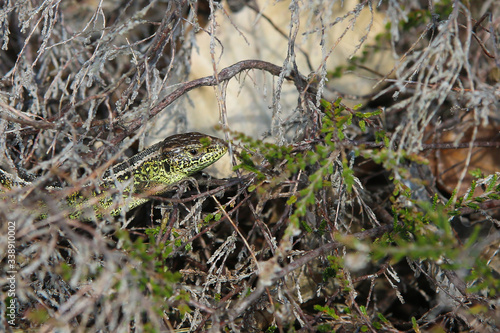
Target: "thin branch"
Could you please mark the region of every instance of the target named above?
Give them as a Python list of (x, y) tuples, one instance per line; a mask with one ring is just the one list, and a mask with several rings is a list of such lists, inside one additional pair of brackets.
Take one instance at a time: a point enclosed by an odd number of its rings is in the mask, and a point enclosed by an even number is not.
[[(240, 73), (247, 70), (263, 70), (275, 76), (279, 76), (283, 69), (282, 67), (273, 64), (269, 62), (258, 60), (244, 60), (223, 69), (218, 73), (217, 77), (213, 75), (190, 81), (185, 83), (163, 99), (155, 106), (151, 109), (148, 115), (148, 119), (138, 119), (130, 123), (126, 131), (112, 140), (112, 144), (116, 144), (122, 141), (128, 135), (135, 132), (149, 120), (155, 116), (182, 96), (193, 89), (205, 86), (214, 86), (220, 83), (231, 79)], [(298, 86), (305, 86), (308, 82), (304, 76), (292, 70), (290, 74), (284, 77), (293, 82)], [(314, 94), (314, 88), (309, 88), (308, 91)], [(94, 124), (102, 124), (102, 121)]]

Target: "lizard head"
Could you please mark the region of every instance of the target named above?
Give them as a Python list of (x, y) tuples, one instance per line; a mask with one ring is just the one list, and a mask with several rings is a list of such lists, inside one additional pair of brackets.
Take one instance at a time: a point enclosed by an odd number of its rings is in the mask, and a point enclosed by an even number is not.
[(140, 193), (153, 188), (157, 188), (154, 193), (159, 194), (167, 187), (179, 181), (188, 177), (194, 173), (203, 169), (221, 158), (227, 151), (227, 147), (226, 142), (218, 138), (199, 133), (193, 132), (170, 136), (163, 141), (158, 143), (135, 155), (126, 161), (119, 164), (113, 168), (113, 173), (114, 177), (110, 177), (110, 172), (105, 173), (104, 178), (104, 182), (112, 182), (116, 179), (123, 181), (128, 180), (133, 176), (135, 187), (135, 192)]
[(191, 132), (172, 136), (164, 140), (161, 145), (160, 161), (166, 173), (178, 173), (188, 176), (205, 168), (221, 158), (227, 151), (227, 144), (221, 139), (207, 135), (195, 132)]

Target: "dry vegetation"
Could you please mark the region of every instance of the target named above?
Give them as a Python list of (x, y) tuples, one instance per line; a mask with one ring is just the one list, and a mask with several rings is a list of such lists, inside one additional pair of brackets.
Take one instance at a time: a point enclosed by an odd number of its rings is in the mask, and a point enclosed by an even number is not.
[[(496, 1), (290, 1), (278, 19), (287, 18), (288, 24), (282, 27), (271, 25), (279, 16), (260, 15), (275, 5), (272, 1), (170, 1), (114, 0), (106, 1), (0, 1), (0, 167), (10, 173), (33, 182), (27, 186), (15, 188), (2, 194), (0, 205), (1, 310), (0, 331), (83, 332), (146, 332), (195, 331), (290, 332), (294, 331), (347, 332), (492, 332), (500, 330), (500, 208), (499, 111), (500, 89), (500, 3)], [(167, 195), (119, 217), (70, 219), (61, 204), (65, 197), (87, 185), (95, 187), (106, 168), (144, 147), (155, 123), (163, 137), (187, 130), (191, 121), (184, 107), (209, 108), (186, 93), (212, 86), (219, 118), (219, 135), (228, 139), (234, 172), (229, 178), (180, 183)], [(243, 40), (249, 32), (239, 28), (237, 15), (272, 28), (288, 43), (286, 49), (276, 51), (280, 58), (242, 59), (224, 68), (218, 63), (223, 54), (238, 46), (225, 44), (219, 33), (240, 35)], [(257, 134), (235, 131), (234, 111), (227, 107), (227, 83), (248, 84), (255, 89), (251, 97), (269, 116), (269, 126)], [(198, 35), (209, 36), (212, 76), (191, 79), (192, 58)], [(376, 87), (365, 96), (348, 96), (337, 88), (350, 76)], [(354, 48), (344, 65), (333, 66), (329, 61), (339, 55), (338, 45), (356, 28), (362, 35), (347, 41)], [(15, 266), (10, 268), (8, 227), (15, 223)], [(392, 70), (379, 72), (370, 61), (382, 55), (394, 64)], [(15, 325), (9, 320), (11, 299), (16, 302)], [(15, 275), (15, 298), (9, 296), (10, 276)], [(40, 218), (39, 201), (46, 203), (47, 215)], [(362, 105), (343, 102), (342, 98), (362, 101)], [(373, 32), (376, 23), (382, 23), (382, 32)], [(62, 184), (62, 190), (49, 189), (52, 184)], [(256, 44), (261, 50), (273, 46)]]

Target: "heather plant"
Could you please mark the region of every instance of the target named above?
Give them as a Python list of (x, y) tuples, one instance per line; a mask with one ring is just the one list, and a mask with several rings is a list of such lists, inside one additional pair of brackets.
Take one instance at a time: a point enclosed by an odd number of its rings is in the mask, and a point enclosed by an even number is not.
[[(500, 6), (496, 1), (265, 1), (208, 0), (186, 1), (33, 1), (4, 1), (0, 7), (0, 196), (0, 331), (153, 332), (165, 331), (320, 332), (474, 331), (498, 331), (500, 171), (498, 125), (500, 62), (498, 18)], [(170, 134), (191, 131), (210, 132), (228, 141), (228, 165), (186, 179), (139, 208), (115, 216), (94, 214), (72, 215), (63, 207), (69, 195), (97, 190), (107, 169)], [(118, 187), (112, 201), (119, 206), (125, 200)], [(3, 175), (12, 175), (13, 182), (4, 181)]]

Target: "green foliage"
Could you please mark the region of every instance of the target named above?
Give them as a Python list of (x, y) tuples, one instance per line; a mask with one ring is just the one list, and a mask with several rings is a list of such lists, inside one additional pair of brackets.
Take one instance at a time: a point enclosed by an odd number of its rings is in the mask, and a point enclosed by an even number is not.
[[(446, 263), (440, 266), (444, 269), (466, 269), (471, 273), (466, 277), (472, 287), (468, 289), (472, 292), (486, 291), (490, 296), (500, 293), (500, 282), (495, 278), (494, 274), (487, 261), (481, 258), (480, 253), (476, 249), (480, 228), (476, 227), (465, 243), (460, 244), (450, 223), (450, 217), (461, 214), (462, 209), (479, 210), (482, 202), (491, 199), (492, 195), (496, 197), (498, 190), (498, 173), (482, 179), (477, 179), (472, 181), (470, 190), (462, 196), (457, 198), (455, 191), (449, 200), (444, 203), (440, 202), (437, 196), (433, 197), (432, 201), (420, 201), (411, 198), (411, 193), (406, 192), (400, 182), (396, 184), (396, 189), (393, 194), (393, 210), (398, 222), (397, 233), (383, 241), (372, 244), (374, 260), (380, 259), (389, 255), (393, 258), (393, 262), (397, 262), (407, 257), (417, 260), (430, 260), (436, 262), (446, 258)], [(404, 196), (407, 203), (405, 206), (398, 205), (395, 196)], [(480, 183), (486, 190), (479, 194), (475, 194)]]
[(479, 178), (483, 177), (483, 173), (481, 169), (477, 168), (476, 169), (469, 171), (469, 175), (470, 174), (475, 178)]
[(246, 151), (242, 151), (239, 156), (239, 158), (242, 163), (234, 167), (233, 170), (236, 171), (241, 169), (247, 171), (255, 173), (258, 177), (258, 179), (265, 179), (265, 175), (260, 171), (252, 160), (250, 156)]
[(61, 262), (63, 263), (60, 263), (59, 268), (57, 271), (58, 274), (62, 276), (62, 277), (65, 281), (69, 281), (73, 275), (74, 271), (72, 266), (65, 262)]
[(208, 224), (210, 221), (214, 219), (214, 214), (210, 213), (206, 215), (204, 219), (204, 222)]
[(337, 314), (335, 310), (335, 309), (330, 308), (329, 306), (325, 306), (315, 305), (314, 308), (315, 310), (323, 312), (331, 317), (336, 320), (339, 320), (340, 318)]
[(446, 20), (450, 15), (453, 9), (454, 3), (453, 1), (449, 0), (442, 0), (435, 3), (434, 12), (437, 15), (439, 15), (439, 19), (444, 20)]
[[(350, 236), (337, 238), (349, 249), (355, 250), (366, 245), (366, 253), (373, 261), (385, 260), (392, 265), (408, 258), (418, 261), (440, 262), (439, 269), (465, 269), (470, 272), (471, 291), (485, 291), (491, 295), (499, 292), (500, 283), (494, 278), (492, 270), (475, 249), (479, 235), (479, 227), (463, 243), (458, 239), (449, 220), (465, 210), (480, 210), (485, 201), (499, 198), (500, 185), (497, 174), (483, 178), (479, 171), (474, 172), (475, 178), (470, 185), (470, 191), (458, 197), (456, 190), (447, 201), (436, 194), (428, 197), (415, 195), (415, 190), (428, 185), (428, 180), (417, 178), (410, 167), (429, 163), (422, 156), (400, 148), (392, 148), (390, 134), (381, 128), (373, 126), (375, 118), (381, 114), (380, 110), (364, 113), (345, 106), (340, 99), (332, 102), (321, 100), (320, 104), (324, 112), (321, 122), (320, 138), (312, 141), (303, 149), (299, 146), (280, 146), (251, 139), (243, 135), (236, 135), (245, 148), (240, 155), (241, 164), (234, 168), (255, 172), (258, 181), (251, 189), (257, 195), (270, 195), (284, 179), (296, 179), (300, 175), (300, 184), (295, 192), (290, 192), (285, 204), (290, 206), (289, 225), (284, 237), (292, 237), (294, 228), (300, 228), (303, 233), (324, 235), (327, 225), (325, 219), (319, 219), (319, 226), (309, 224), (306, 215), (315, 211), (323, 198), (324, 191), (330, 190), (345, 194), (347, 199), (358, 194), (354, 191), (359, 183), (350, 157), (353, 153), (381, 165), (388, 175), (392, 191), (388, 197), (395, 229), (372, 241), (362, 242)], [(354, 290), (342, 257), (330, 256), (329, 266), (322, 270), (323, 283), (334, 283), (340, 286), (339, 293), (348, 294)], [(353, 133), (372, 133), (374, 140), (382, 146), (378, 148), (368, 148), (361, 144), (353, 147), (347, 139)], [(369, 324), (377, 331), (391, 326), (388, 320), (380, 313), (370, 313), (370, 309), (359, 306), (362, 316), (378, 316)], [(339, 319), (338, 310), (334, 307), (315, 305), (315, 310), (322, 312), (334, 320)], [(362, 331), (370, 329), (369, 325), (359, 323), (358, 329)], [(333, 175), (340, 178), (333, 186)], [(331, 327), (327, 325), (321, 328), (328, 331)], [(344, 311), (352, 311), (348, 305)], [(419, 328), (415, 320), (414, 327)], [(467, 253), (467, 260), (462, 259)]]
[(179, 302), (176, 307), (180, 313), (182, 318), (187, 314), (185, 313), (191, 313), (192, 311), (188, 304), (190, 300), (190, 295), (186, 291), (182, 290), (181, 289), (176, 297), (176, 300), (179, 301)]
[(164, 265), (164, 261), (172, 251), (172, 247), (162, 243), (155, 245), (153, 236), (150, 236), (149, 242), (145, 242), (143, 238), (139, 237), (135, 241), (131, 241), (127, 233), (121, 229), (120, 236), (123, 243), (123, 249), (128, 252), (128, 257), (132, 260), (136, 260), (142, 265), (136, 269), (138, 287), (142, 290), (150, 290), (153, 298), (157, 300), (159, 305), (163, 303), (163, 299), (173, 296), (174, 286), (180, 279), (181, 275), (177, 272), (173, 273)]
[(266, 333), (273, 333), (277, 331), (278, 331), (278, 327), (276, 326), (271, 326), (267, 328)]
[(437, 260), (443, 257), (457, 257), (459, 249), (457, 246), (457, 242), (451, 229), (446, 211), (442, 205), (438, 205), (435, 210), (429, 202), (415, 202), (418, 206), (411, 208), (397, 208), (396, 213), (400, 222), (397, 229), (398, 233), (389, 240), (398, 246), (393, 246), (389, 243), (385, 243), (381, 242), (373, 246), (375, 259), (383, 258), (389, 254), (393, 257), (395, 262), (407, 257), (419, 260), (430, 259)]
[(339, 272), (343, 267), (342, 259), (341, 257), (333, 256), (328, 256), (328, 260), (330, 264), (323, 272), (323, 280), (324, 282), (328, 282), (331, 278), (335, 278), (337, 277)]
[(28, 310), (26, 314), (26, 318), (35, 323), (39, 325), (46, 323), (50, 318), (49, 311), (45, 308), (40, 306), (34, 309), (32, 309)]
[(160, 232), (160, 226), (153, 228), (147, 228), (145, 231), (146, 235), (151, 236), (155, 236), (159, 234)]
[(320, 325), (319, 325), (315, 328), (319, 331), (317, 332), (334, 332), (332, 326), (328, 324), (322, 324)]
[(419, 332), (420, 331), (419, 328), (416, 318), (412, 316), (411, 318), (413, 329), (415, 332)]
[(330, 78), (341, 78), (343, 74), (344, 68), (344, 66), (338, 66), (333, 70), (335, 71), (330, 71), (327, 73), (327, 77)]
[(417, 28), (428, 23), (431, 19), (431, 15), (430, 11), (425, 9), (420, 9), (422, 10), (413, 10), (408, 14), (408, 18), (406, 22), (401, 21), (400, 23), (404, 31), (409, 31), (413, 28)]

